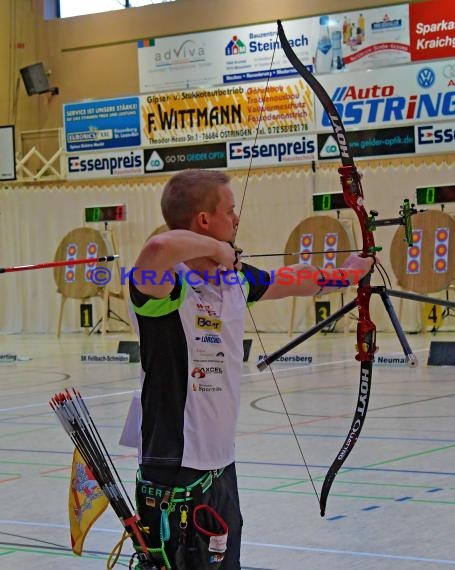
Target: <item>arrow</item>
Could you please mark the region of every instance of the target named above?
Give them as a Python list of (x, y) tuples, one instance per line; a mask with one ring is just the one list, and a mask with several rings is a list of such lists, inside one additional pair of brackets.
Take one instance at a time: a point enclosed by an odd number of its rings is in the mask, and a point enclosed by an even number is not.
[(0, 274), (3, 273), (23, 271), (39, 269), (52, 268), (64, 266), (69, 266), (81, 264), (90, 264), (97, 263), (110, 262), (115, 260), (119, 258), (119, 255), (110, 255), (96, 258), (74, 259), (76, 260), (59, 261), (44, 263), (10, 267), (0, 268)]

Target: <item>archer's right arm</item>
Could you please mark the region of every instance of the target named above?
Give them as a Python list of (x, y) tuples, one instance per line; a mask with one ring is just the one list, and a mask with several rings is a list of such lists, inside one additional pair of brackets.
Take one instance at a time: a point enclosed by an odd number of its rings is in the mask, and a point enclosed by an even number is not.
[(174, 266), (179, 263), (186, 262), (192, 259), (205, 258), (212, 260), (215, 267), (221, 265), (230, 270), (234, 269), (235, 251), (229, 243), (220, 241), (212, 237), (203, 235), (187, 230), (172, 230), (154, 236), (147, 241), (140, 253), (134, 265), (135, 269), (132, 275), (137, 289), (144, 294), (157, 298), (163, 298), (170, 294), (174, 286), (173, 280), (165, 277), (174, 275)]

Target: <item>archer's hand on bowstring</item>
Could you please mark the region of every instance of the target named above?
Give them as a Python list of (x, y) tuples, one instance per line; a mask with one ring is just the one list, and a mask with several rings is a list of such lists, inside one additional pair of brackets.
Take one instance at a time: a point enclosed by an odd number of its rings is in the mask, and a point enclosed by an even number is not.
[(242, 266), (241, 257), (242, 252), (243, 254), (243, 249), (242, 249), (238, 247), (232, 242), (227, 242), (230, 247), (231, 248), (230, 253), (234, 255), (233, 263), (233, 267), (229, 268), (230, 267), (220, 267), (221, 270), (228, 270), (228, 269), (236, 271), (240, 270)]
[(241, 268), (240, 254), (244, 251), (236, 247), (233, 243), (229, 242), (220, 241), (218, 250), (216, 258), (212, 258), (218, 265), (218, 269), (223, 272), (228, 271), (236, 271)]

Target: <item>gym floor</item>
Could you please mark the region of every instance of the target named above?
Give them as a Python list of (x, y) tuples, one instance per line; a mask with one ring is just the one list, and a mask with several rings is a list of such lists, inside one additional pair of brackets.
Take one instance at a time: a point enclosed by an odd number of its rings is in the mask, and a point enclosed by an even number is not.
[[(432, 341), (451, 341), (453, 334), (417, 334), (407, 337), (419, 360), (419, 367), (374, 365), (370, 405), (362, 435), (333, 484), (325, 518), (321, 518), (315, 493), (270, 372), (258, 373), (254, 362), (261, 349), (254, 335), (249, 362), (245, 363), (237, 441), (237, 466), (244, 523), (242, 570), (322, 569), (429, 570), (455, 566), (454, 536), (455, 518), (455, 434), (454, 423), (455, 373), (452, 366), (427, 366), (428, 350)], [(73, 556), (70, 547), (67, 503), (73, 446), (48, 404), (51, 395), (73, 385), (81, 392), (128, 491), (133, 498), (136, 459), (135, 450), (118, 444), (129, 405), (138, 383), (138, 363), (81, 363), (81, 353), (116, 353), (119, 340), (135, 340), (130, 334), (105, 335), (63, 334), (59, 340), (49, 335), (0, 335), (1, 353), (10, 352), (27, 359), (0, 363), (1, 404), (0, 459), (0, 569), (69, 570), (106, 568), (106, 559), (121, 536), (122, 526), (110, 506), (97, 521), (86, 539), (83, 558)], [(274, 367), (281, 392), (317, 492), (348, 431), (356, 402), (359, 380), (359, 364), (353, 359), (355, 338), (354, 334), (332, 333), (311, 338), (297, 352), (311, 357), (311, 365), (281, 364)], [(378, 333), (378, 343), (383, 354), (400, 354), (395, 334)], [(263, 334), (264, 342), (269, 352), (287, 342), (287, 335)], [(127, 567), (132, 549), (127, 541), (117, 567)]]

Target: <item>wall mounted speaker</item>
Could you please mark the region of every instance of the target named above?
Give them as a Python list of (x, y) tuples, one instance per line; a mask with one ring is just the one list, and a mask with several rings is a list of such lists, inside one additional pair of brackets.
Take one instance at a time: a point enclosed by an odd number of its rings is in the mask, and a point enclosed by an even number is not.
[(38, 63), (19, 69), (28, 95), (30, 96), (43, 93), (50, 92), (54, 94), (58, 94), (58, 88), (54, 88), (50, 87), (49, 80), (44, 68), (43, 63)]

